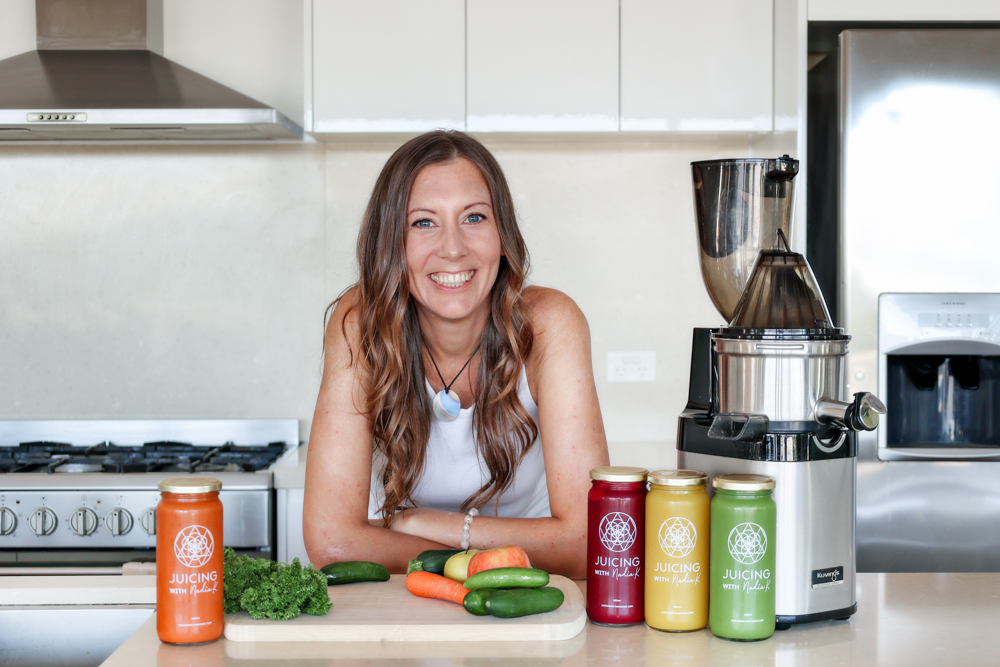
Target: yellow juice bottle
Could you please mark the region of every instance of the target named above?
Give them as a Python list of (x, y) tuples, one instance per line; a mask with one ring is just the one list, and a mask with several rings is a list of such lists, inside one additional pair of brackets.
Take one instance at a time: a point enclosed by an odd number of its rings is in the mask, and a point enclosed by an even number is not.
[(691, 470), (663, 470), (648, 474), (650, 490), (646, 497), (645, 556), (645, 619), (648, 626), (655, 629), (680, 632), (699, 630), (707, 625), (709, 589), (710, 501), (706, 491), (707, 474)]

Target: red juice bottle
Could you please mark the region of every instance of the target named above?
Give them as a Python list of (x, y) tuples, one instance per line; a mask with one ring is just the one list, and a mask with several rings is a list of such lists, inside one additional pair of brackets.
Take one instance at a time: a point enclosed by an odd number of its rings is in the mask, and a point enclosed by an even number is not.
[(643, 571), (646, 481), (648, 471), (638, 467), (604, 466), (591, 470), (592, 487), (588, 496), (587, 599), (587, 611), (592, 622), (605, 625), (630, 625), (644, 622), (644, 576)]

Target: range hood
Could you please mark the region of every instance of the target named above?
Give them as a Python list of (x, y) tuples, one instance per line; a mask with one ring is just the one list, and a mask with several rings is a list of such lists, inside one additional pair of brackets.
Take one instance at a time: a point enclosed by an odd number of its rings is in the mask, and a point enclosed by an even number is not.
[(162, 4), (156, 0), (36, 0), (37, 50), (0, 60), (0, 142), (105, 141), (214, 141), (257, 142), (302, 140), (304, 131), (279, 111), (156, 54), (150, 47), (162, 47)]

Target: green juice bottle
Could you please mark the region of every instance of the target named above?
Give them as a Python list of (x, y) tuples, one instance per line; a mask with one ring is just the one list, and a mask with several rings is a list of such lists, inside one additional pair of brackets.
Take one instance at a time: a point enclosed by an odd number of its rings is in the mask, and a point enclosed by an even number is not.
[(723, 638), (740, 641), (752, 641), (769, 638), (775, 631), (775, 558), (776, 506), (771, 494), (775, 484), (772, 478), (760, 475), (719, 475), (712, 480), (715, 493), (711, 506), (710, 582), (709, 626), (713, 634)]

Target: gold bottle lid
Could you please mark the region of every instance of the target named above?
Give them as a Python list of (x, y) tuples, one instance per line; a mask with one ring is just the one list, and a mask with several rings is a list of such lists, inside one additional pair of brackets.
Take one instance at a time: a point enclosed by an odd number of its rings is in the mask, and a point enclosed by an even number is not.
[(162, 480), (158, 484), (158, 490), (162, 492), (180, 494), (190, 494), (216, 492), (222, 490), (222, 482), (216, 479), (207, 477), (179, 477)]
[(647, 480), (650, 484), (673, 487), (687, 487), (706, 486), (708, 479), (708, 475), (703, 472), (695, 470), (660, 470), (649, 473)]
[(590, 476), (593, 480), (623, 483), (636, 482), (644, 482), (648, 474), (648, 470), (639, 467), (621, 466), (603, 466), (595, 468), (590, 471)]
[(763, 475), (745, 474), (728, 474), (714, 477), (712, 483), (714, 488), (719, 489), (737, 491), (757, 491), (770, 490), (775, 488), (775, 479)]

